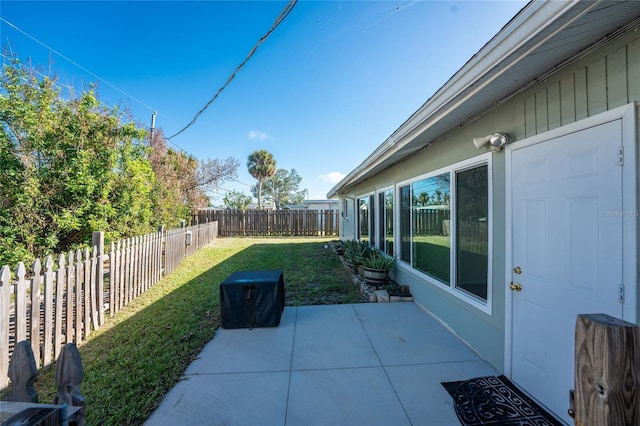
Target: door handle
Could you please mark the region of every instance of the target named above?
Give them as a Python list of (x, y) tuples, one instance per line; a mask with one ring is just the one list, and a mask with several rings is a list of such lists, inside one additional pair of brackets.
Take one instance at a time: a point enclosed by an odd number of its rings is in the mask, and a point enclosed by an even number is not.
[(522, 285), (519, 283), (515, 283), (511, 282), (510, 286), (509, 286), (512, 291), (521, 291), (522, 289)]

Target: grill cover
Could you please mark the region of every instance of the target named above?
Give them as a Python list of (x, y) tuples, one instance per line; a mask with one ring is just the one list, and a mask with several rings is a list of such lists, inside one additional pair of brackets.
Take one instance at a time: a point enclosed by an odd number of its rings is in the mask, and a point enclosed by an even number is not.
[(283, 274), (281, 270), (265, 270), (261, 271), (237, 271), (220, 284), (220, 294), (221, 324), (223, 328), (239, 328), (272, 327), (279, 325), (284, 306), (284, 285)]

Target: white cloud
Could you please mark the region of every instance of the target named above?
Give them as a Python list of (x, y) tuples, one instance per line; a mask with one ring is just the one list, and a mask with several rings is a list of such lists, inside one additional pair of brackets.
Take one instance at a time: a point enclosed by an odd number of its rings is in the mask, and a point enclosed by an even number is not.
[(337, 183), (343, 179), (346, 175), (340, 172), (335, 171), (327, 174), (321, 175), (320, 174), (320, 178), (324, 181), (333, 183)]
[(262, 140), (273, 139), (267, 133), (262, 131), (253, 130), (251, 131), (250, 131), (248, 135), (249, 139), (254, 140)]

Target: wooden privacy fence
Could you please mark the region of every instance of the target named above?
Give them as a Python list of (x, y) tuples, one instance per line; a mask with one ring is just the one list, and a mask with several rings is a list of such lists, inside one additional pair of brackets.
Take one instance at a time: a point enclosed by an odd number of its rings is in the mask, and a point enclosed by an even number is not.
[(210, 221), (218, 221), (219, 236), (339, 236), (339, 225), (340, 213), (336, 210), (250, 210), (214, 209), (204, 209), (196, 212), (193, 217), (193, 223), (204, 223)]
[(112, 316), (174, 269), (186, 257), (212, 241), (218, 234), (217, 223), (211, 222), (164, 232), (162, 228), (156, 233), (117, 241), (110, 244), (109, 250), (105, 251), (103, 233), (99, 232), (94, 233), (93, 247), (59, 255), (56, 260), (51, 256), (47, 257), (43, 265), (39, 259), (35, 260), (29, 273), (23, 262), (19, 263), (13, 277), (8, 266), (0, 268), (0, 391), (8, 386), (7, 372), (9, 359), (16, 343), (25, 340), (30, 342), (38, 368), (51, 364), (59, 355), (64, 345), (68, 343), (77, 343), (88, 338), (89, 334), (104, 324), (106, 311)]

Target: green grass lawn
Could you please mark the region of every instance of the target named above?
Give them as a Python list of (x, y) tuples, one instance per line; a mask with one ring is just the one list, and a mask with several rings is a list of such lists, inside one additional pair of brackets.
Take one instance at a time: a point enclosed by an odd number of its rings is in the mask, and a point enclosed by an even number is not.
[[(118, 313), (115, 318), (108, 318), (105, 325), (79, 346), (85, 372), (81, 388), (86, 401), (86, 416), (88, 425), (141, 425), (157, 406), (165, 394), (177, 383), (188, 364), (195, 359), (205, 344), (211, 340), (220, 324), (219, 295), (219, 284), (233, 272), (243, 270), (282, 269), (285, 282), (285, 304), (290, 305), (353, 303), (361, 301), (357, 286), (352, 280), (352, 275), (330, 248), (323, 248), (331, 241), (326, 238), (227, 238), (219, 239), (185, 260), (180, 267)], [(38, 378), (36, 386), (41, 402), (50, 402), (56, 392), (52, 368)]]

